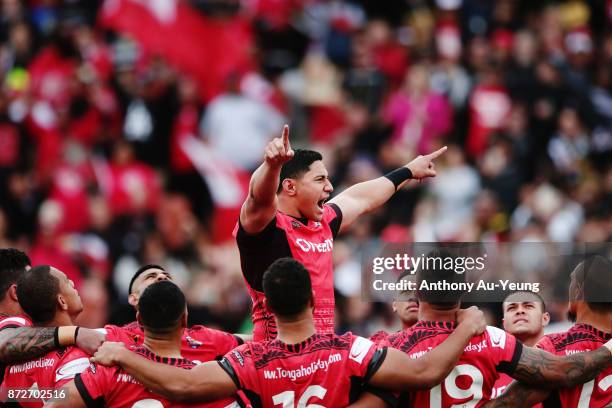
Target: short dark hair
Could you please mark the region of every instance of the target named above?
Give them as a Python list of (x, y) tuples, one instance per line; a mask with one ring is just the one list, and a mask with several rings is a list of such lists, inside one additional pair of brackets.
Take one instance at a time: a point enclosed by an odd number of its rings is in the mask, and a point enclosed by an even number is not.
[[(535, 297), (539, 300), (536, 302), (541, 304), (542, 313), (546, 313), (546, 304), (544, 298), (538, 293), (530, 291), (520, 290), (519, 291), (515, 291), (510, 293), (506, 296), (505, 297), (502, 302), (502, 305), (507, 302), (508, 302), (508, 298), (515, 295), (520, 294), (530, 295)], [(525, 300), (520, 300), (523, 301), (527, 301)]]
[(612, 311), (612, 262), (603, 256), (597, 255), (595, 256), (590, 256), (578, 264), (574, 272), (577, 285), (582, 289), (579, 294), (580, 298), (587, 302), (588, 306), (593, 310), (599, 312), (607, 312)]
[(308, 305), (312, 298), (312, 292), (311, 281), (309, 273), (303, 265), (295, 259), (286, 257), (278, 259), (269, 266), (263, 276), (263, 287), (268, 307), (278, 316), (291, 317), (301, 313)]
[(169, 281), (161, 281), (152, 284), (147, 287), (142, 294), (139, 300), (139, 305), (138, 309), (141, 322), (145, 328), (155, 333), (168, 333), (176, 330), (179, 326), (181, 317), (185, 311), (186, 305), (186, 301), (183, 293), (177, 285)]
[(435, 248), (426, 255), (417, 272), (417, 298), (422, 301), (435, 305), (441, 308), (448, 309), (455, 307), (458, 305), (464, 292), (459, 290), (421, 290), (422, 282), (426, 280), (428, 284), (446, 282), (450, 284), (460, 284), (465, 283), (465, 273), (456, 273), (453, 268), (446, 268), (445, 266), (450, 264), (455, 265), (456, 256), (447, 250), (442, 248)]
[(57, 296), (60, 291), (60, 282), (56, 277), (51, 274), (51, 266), (47, 265), (39, 265), (25, 272), (20, 278), (17, 283), (17, 295), (20, 306), (33, 322), (42, 324), (50, 322), (55, 316), (57, 308)]
[(304, 173), (308, 172), (312, 163), (323, 159), (321, 153), (312, 150), (300, 149), (294, 149), (294, 154), (293, 158), (284, 164), (281, 169), (279, 185), (277, 191), (279, 194), (282, 190), (282, 185), (284, 179), (291, 178), (300, 178)]
[(8, 289), (11, 285), (15, 284), (25, 271), (26, 267), (31, 266), (31, 261), (27, 254), (15, 248), (2, 248), (0, 251), (0, 301), (4, 300)]
[(128, 289), (128, 294), (132, 294), (132, 288), (135, 281), (138, 277), (140, 275), (146, 271), (152, 269), (159, 269), (163, 271), (165, 271), (165, 270), (162, 266), (155, 264), (146, 264), (148, 265), (141, 266), (135, 273), (131, 279)]

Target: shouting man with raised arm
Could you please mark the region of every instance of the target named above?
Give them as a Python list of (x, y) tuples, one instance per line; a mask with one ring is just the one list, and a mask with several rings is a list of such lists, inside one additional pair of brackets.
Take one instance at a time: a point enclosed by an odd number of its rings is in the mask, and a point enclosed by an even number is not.
[(313, 316), (314, 302), (309, 272), (295, 259), (283, 258), (274, 262), (264, 274), (263, 285), (268, 306), (275, 316), (278, 327), (278, 339), (247, 343), (228, 353), (221, 361), (204, 363), (187, 371), (150, 361), (128, 350), (120, 343), (106, 342), (92, 358), (92, 362), (107, 366), (118, 365), (149, 389), (171, 400), (183, 402), (212, 400), (231, 395), (240, 389), (245, 392), (254, 408), (282, 406), (302, 406), (314, 404), (330, 408), (343, 407), (356, 398), (365, 384), (386, 389), (414, 389), (434, 386), (452, 369), (470, 338), (482, 332), (485, 326), (483, 314), (475, 308), (462, 311), (461, 321), (452, 335), (435, 350), (418, 359), (411, 359), (397, 350), (378, 346), (369, 340), (349, 333), (341, 335), (316, 333)]
[(332, 251), (334, 238), (353, 223), (357, 217), (381, 206), (410, 179), (419, 179), (436, 176), (433, 160), (445, 151), (446, 147), (428, 155), (418, 157), (406, 165), (379, 178), (354, 185), (336, 196), (326, 204), (333, 190), (329, 177), (320, 153), (309, 150), (292, 149), (289, 140), (289, 128), (285, 125), (281, 138), (274, 139), (267, 145), (263, 163), (252, 175), (248, 196), (242, 207), (235, 233), (240, 254), (242, 271), (253, 302), (254, 340), (273, 339), (277, 333), (272, 313), (265, 307), (262, 284), (263, 273), (272, 262), (283, 257), (292, 257), (300, 261), (310, 273), (315, 294), (314, 322), (316, 330), (322, 333), (332, 333), (334, 326), (334, 299)]

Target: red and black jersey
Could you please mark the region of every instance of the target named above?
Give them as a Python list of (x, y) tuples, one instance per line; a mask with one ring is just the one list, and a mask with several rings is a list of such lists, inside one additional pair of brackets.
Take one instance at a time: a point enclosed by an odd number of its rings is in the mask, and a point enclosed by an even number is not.
[[(464, 352), (456, 366), (442, 383), (431, 389), (411, 392), (402, 396), (400, 406), (406, 406), (421, 407), (444, 407), (461, 406), (480, 407), (490, 400), (495, 383), (501, 373), (513, 374), (522, 351), (522, 345), (515, 337), (496, 327), (488, 326), (483, 334), (473, 337), (469, 344), (465, 347)], [(418, 321), (415, 325), (405, 330), (389, 336), (388, 341), (391, 346), (405, 352), (412, 358), (418, 358), (440, 345), (452, 332), (455, 328), (455, 324), (451, 322)]]
[(375, 343), (380, 345), (387, 346), (389, 345), (389, 337), (395, 334), (399, 333), (400, 332), (390, 333), (389, 332), (382, 330), (376, 332), (369, 337), (369, 339)]
[(254, 328), (253, 337), (255, 341), (271, 340), (275, 338), (277, 333), (276, 324), (272, 313), (265, 307), (262, 281), (264, 272), (275, 260), (285, 257), (291, 257), (301, 262), (310, 273), (315, 299), (314, 322), (318, 333), (334, 333), (334, 304), (333, 261), (332, 257), (333, 241), (339, 231), (342, 221), (341, 209), (335, 204), (324, 205), (322, 222), (295, 218), (278, 211), (275, 217), (264, 230), (256, 234), (247, 234), (238, 221), (235, 234), (240, 254), (242, 272), (253, 303), (253, 318)]
[[(228, 352), (243, 343), (242, 339), (232, 334), (218, 330), (208, 328), (201, 325), (194, 325), (184, 330), (181, 347), (181, 355), (185, 358), (197, 364), (222, 358)], [(144, 333), (141, 326), (137, 322), (133, 322), (121, 327), (110, 325), (104, 327), (108, 341), (115, 341), (122, 342), (129, 346), (135, 347), (143, 344), (144, 338)]]
[[(612, 367), (607, 367), (592, 380), (584, 384), (570, 388), (563, 388), (553, 391), (551, 395), (544, 403), (544, 407), (585, 408), (607, 407), (612, 403)], [(611, 334), (599, 330), (587, 324), (576, 324), (566, 332), (546, 335), (538, 342), (537, 347), (559, 356), (565, 356), (594, 350), (599, 348), (612, 338)]]
[[(151, 392), (132, 376), (119, 367), (106, 367), (92, 363), (85, 371), (75, 377), (75, 385), (82, 399), (88, 407), (130, 408), (139, 406), (172, 407), (187, 406), (183, 403), (179, 404), (171, 402)], [(137, 347), (133, 351), (152, 361), (187, 369), (191, 369), (195, 364), (187, 359), (159, 357), (144, 347)], [(189, 406), (222, 408), (223, 407), (239, 407), (233, 400), (203, 404), (194, 404)]]
[[(6, 402), (7, 391), (13, 389), (47, 389), (45, 390), (61, 388), (66, 383), (73, 379), (75, 375), (85, 370), (89, 365), (89, 357), (86, 353), (75, 347), (68, 347), (68, 348), (52, 351), (41, 357), (33, 360), (7, 366), (5, 370), (5, 374), (1, 392), (2, 400)], [(20, 402), (19, 405), (23, 407), (42, 407), (45, 402), (41, 400), (36, 402)]]
[[(18, 315), (12, 316), (0, 313), (0, 331), (8, 328), (27, 327), (33, 326), (30, 320), (26, 315)], [(0, 363), (0, 384), (2, 384), (6, 366), (4, 363)]]
[(288, 345), (278, 340), (259, 342), (249, 342), (228, 353), (219, 363), (232, 379), (240, 390), (244, 391), (254, 408), (275, 407), (302, 407), (306, 406), (343, 407), (354, 401), (360, 394), (364, 386), (380, 367), (386, 356), (387, 347), (379, 347), (367, 339), (347, 333), (341, 336), (317, 333), (299, 344)]

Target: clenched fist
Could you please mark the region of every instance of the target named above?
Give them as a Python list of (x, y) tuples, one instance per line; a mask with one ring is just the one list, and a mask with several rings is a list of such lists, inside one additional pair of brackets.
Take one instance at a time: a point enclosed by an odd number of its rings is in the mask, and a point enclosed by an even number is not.
[(485, 331), (486, 327), (486, 320), (482, 311), (474, 306), (472, 306), (466, 309), (461, 309), (457, 311), (456, 317), (459, 324), (469, 325), (473, 331), (473, 335), (480, 335)]

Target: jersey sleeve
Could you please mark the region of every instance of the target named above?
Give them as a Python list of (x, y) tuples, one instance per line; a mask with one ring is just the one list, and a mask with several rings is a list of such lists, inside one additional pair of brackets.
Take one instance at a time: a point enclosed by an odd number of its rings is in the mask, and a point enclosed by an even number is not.
[(81, 350), (73, 347), (69, 349), (61, 359), (59, 359), (55, 366), (53, 383), (55, 388), (60, 388), (65, 384), (71, 380), (77, 375), (88, 369), (90, 365), (89, 356)]
[(258, 387), (257, 369), (256, 368), (249, 349), (249, 345), (245, 344), (227, 353), (219, 362), (219, 364), (224, 371), (228, 374), (238, 389), (245, 389), (257, 391)]
[(385, 331), (381, 330), (382, 331), (378, 331), (371, 335), (369, 339), (373, 342), (379, 345), (384, 346), (390, 346), (389, 341), (389, 333)]
[(332, 203), (330, 204), (325, 204), (324, 209), (323, 220), (328, 223), (332, 232), (333, 238), (335, 239), (339, 232), (342, 222), (343, 215), (341, 210), (338, 205)]
[(347, 367), (352, 376), (363, 378), (366, 383), (378, 370), (386, 358), (387, 348), (379, 346), (370, 340), (359, 336), (352, 336), (351, 348), (348, 356)]
[(209, 337), (215, 346), (218, 354), (220, 355), (224, 355), (245, 342), (241, 338), (233, 334), (213, 329), (208, 329), (210, 337)]
[(196, 325), (189, 328), (188, 332), (194, 339), (212, 344), (215, 351), (215, 355), (219, 356), (223, 356), (235, 348), (244, 343), (241, 338), (233, 334), (199, 325)]
[(10, 317), (5, 317), (0, 320), (0, 331), (1, 331), (7, 328), (28, 327), (32, 326), (30, 320), (23, 316), (8, 316)]
[(86, 370), (81, 373), (76, 375), (74, 379), (76, 388), (87, 407), (91, 407), (104, 406), (106, 391), (109, 389), (110, 379), (113, 369), (105, 367), (92, 363)]
[(536, 348), (541, 349), (545, 351), (553, 353), (555, 352), (555, 348), (549, 336), (543, 336), (538, 342), (535, 346)]
[(242, 248), (251, 249), (257, 249), (262, 247), (262, 243), (264, 246), (268, 240), (272, 239), (277, 228), (276, 224), (277, 220), (277, 216), (276, 215), (263, 230), (257, 233), (251, 234), (245, 231), (239, 219), (234, 231), (234, 233), (238, 246)]
[(519, 341), (512, 335), (496, 327), (491, 326), (487, 326), (485, 333), (488, 345), (490, 356), (497, 369), (498, 372), (505, 373), (511, 375), (514, 371), (522, 353), (522, 343)]

